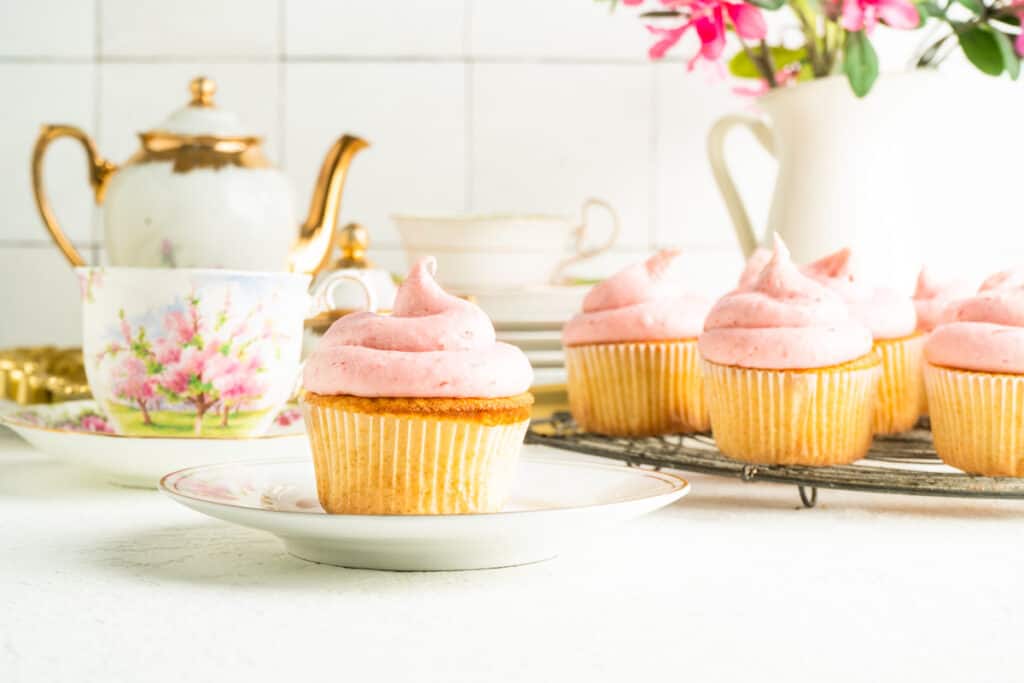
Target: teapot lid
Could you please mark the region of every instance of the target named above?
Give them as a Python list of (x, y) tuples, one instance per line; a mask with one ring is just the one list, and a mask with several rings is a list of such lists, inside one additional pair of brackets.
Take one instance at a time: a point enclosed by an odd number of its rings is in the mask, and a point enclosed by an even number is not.
[(247, 132), (234, 113), (219, 109), (212, 100), (217, 87), (213, 80), (200, 75), (190, 82), (192, 98), (188, 105), (173, 113), (155, 129), (139, 133), (143, 148), (134, 159), (141, 162), (169, 160), (174, 162), (174, 171), (181, 172), (203, 167), (219, 168), (228, 164), (248, 168), (267, 168), (271, 165), (261, 152), (262, 138)]
[(214, 101), (217, 86), (214, 80), (204, 76), (199, 76), (190, 81), (191, 100), (187, 105), (174, 112), (151, 132), (167, 133), (185, 136), (205, 136), (223, 138), (233, 138), (254, 137), (250, 130), (245, 129), (236, 114), (219, 108)]

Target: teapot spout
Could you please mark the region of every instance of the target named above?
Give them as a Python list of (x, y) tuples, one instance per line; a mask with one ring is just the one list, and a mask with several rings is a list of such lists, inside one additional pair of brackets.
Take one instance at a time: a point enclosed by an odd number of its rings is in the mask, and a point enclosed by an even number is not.
[(345, 134), (337, 140), (328, 152), (323, 162), (311, 201), (307, 217), (300, 229), (299, 237), (292, 248), (289, 257), (289, 271), (316, 275), (327, 264), (334, 241), (334, 231), (340, 209), (340, 203), (349, 165), (353, 157), (360, 151), (369, 146), (368, 142), (358, 137)]

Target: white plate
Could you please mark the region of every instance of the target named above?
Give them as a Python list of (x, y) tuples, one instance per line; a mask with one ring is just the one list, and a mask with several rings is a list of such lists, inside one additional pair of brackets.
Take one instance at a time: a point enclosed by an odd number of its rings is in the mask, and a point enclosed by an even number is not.
[(124, 436), (100, 431), (106, 427), (94, 401), (87, 400), (26, 408), (16, 413), (0, 417), (0, 421), (42, 452), (62, 462), (98, 473), (113, 483), (130, 487), (156, 488), (163, 475), (186, 467), (251, 459), (293, 456), (309, 448), (303, 422), (295, 408), (288, 408), (280, 414), (265, 436), (236, 439), (141, 437)]
[(314, 562), (360, 568), (400, 570), (441, 570), (474, 569), (519, 565), (550, 558), (609, 525), (631, 519), (674, 502), (688, 492), (689, 484), (675, 475), (569, 458), (545, 446), (527, 446), (520, 464), (518, 484), (505, 511), (499, 513), (454, 515), (326, 515), (318, 503), (312, 462), (308, 458), (197, 467), (170, 474), (161, 481), (161, 489), (177, 502), (210, 516), (247, 527), (265, 530), (279, 537), (291, 555)]
[(515, 331), (497, 330), (496, 334), (497, 340), (517, 346), (525, 351), (542, 350), (560, 350), (562, 347), (560, 330), (552, 331)]
[(538, 351), (532, 350), (524, 352), (528, 360), (534, 368), (548, 368), (552, 367), (559, 368), (565, 366), (565, 353), (561, 350), (550, 350)]
[(505, 330), (559, 330), (564, 322), (581, 310), (583, 298), (590, 289), (590, 286), (563, 286), (541, 285), (521, 289), (490, 292), (464, 292), (473, 296), (478, 304), (491, 318), (497, 328)]
[(534, 368), (534, 380), (532, 384), (533, 387), (556, 385), (563, 385), (567, 383), (567, 370), (563, 367), (543, 367), (539, 368)]

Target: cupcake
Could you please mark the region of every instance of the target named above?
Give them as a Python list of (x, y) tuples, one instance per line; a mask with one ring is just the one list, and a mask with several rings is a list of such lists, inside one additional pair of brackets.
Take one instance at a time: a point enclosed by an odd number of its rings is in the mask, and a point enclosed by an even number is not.
[[(913, 299), (917, 320), (917, 332), (927, 335), (941, 322), (952, 304), (973, 294), (972, 288), (965, 282), (958, 280), (941, 280), (936, 278), (930, 269), (922, 268), (919, 274)], [(920, 415), (924, 416), (928, 415), (928, 409), (926, 391), (921, 391)], [(922, 369), (922, 388), (923, 386), (923, 367)]]
[(478, 306), (445, 293), (434, 280), (435, 261), (430, 258), (419, 260), (397, 292), (392, 316), (355, 312), (332, 324), (304, 366), (303, 411), (311, 443), (320, 503), (328, 513), (371, 514), (439, 514), (499, 511), (508, 496), (531, 411), (532, 368), (523, 353), (514, 346), (497, 342), (491, 321)]
[(677, 250), (663, 250), (642, 263), (631, 266), (594, 287), (583, 300), (583, 312), (570, 319), (563, 329), (562, 341), (565, 348), (570, 409), (578, 425), (587, 432), (630, 437), (707, 431), (710, 427), (696, 343), (712, 298), (685, 291)]
[(873, 338), (875, 352), (882, 361), (882, 372), (875, 405), (874, 430), (876, 434), (893, 434), (913, 429), (920, 415), (923, 388), (922, 368), (924, 336), (917, 332), (917, 319), (914, 305), (910, 298), (890, 289), (869, 286), (854, 276), (850, 267), (851, 250), (844, 249), (805, 266), (803, 272), (835, 292), (848, 304), (854, 317), (869, 329)]
[(774, 255), (754, 282), (723, 297), (712, 307), (699, 340), (714, 439), (723, 454), (742, 461), (763, 464), (831, 465), (853, 462), (865, 454), (872, 441), (872, 413), (880, 362), (872, 350), (871, 332), (855, 318), (839, 295), (801, 273), (793, 263), (780, 239), (776, 237)]
[(925, 377), (935, 449), (941, 459), (948, 464), (971, 473), (995, 476), (1024, 476), (1024, 287), (1001, 287), (988, 290), (955, 305), (949, 315), (950, 322), (943, 322), (930, 334), (925, 346)]

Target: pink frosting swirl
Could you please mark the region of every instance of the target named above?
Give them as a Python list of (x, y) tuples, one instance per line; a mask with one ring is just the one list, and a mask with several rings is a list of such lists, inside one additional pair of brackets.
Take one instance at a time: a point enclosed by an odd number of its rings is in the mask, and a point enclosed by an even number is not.
[(952, 307), (948, 315), (951, 321), (942, 323), (930, 334), (925, 346), (925, 357), (928, 362), (935, 365), (978, 371), (1024, 374), (1024, 286), (989, 289)]
[(731, 292), (716, 303), (705, 321), (705, 332), (699, 337), (699, 351), (705, 359), (720, 364), (762, 369), (806, 369), (836, 365), (856, 359), (872, 351), (872, 341), (869, 329), (851, 317), (850, 311), (839, 295), (801, 273), (793, 263), (781, 239), (776, 236), (774, 255), (751, 286)]
[(983, 292), (995, 289), (1024, 286), (1024, 269), (1018, 268), (1012, 268), (995, 273), (984, 280), (980, 287), (979, 292)]
[(926, 267), (921, 269), (918, 277), (913, 300), (917, 315), (917, 327), (919, 331), (929, 332), (946, 320), (947, 310), (955, 302), (971, 295), (973, 290), (966, 282), (959, 280), (941, 280), (935, 277), (932, 271)]
[(561, 337), (565, 346), (602, 343), (641, 342), (683, 339), (694, 339), (700, 334), (705, 317), (712, 304), (710, 297), (685, 292), (679, 262), (679, 250), (666, 249), (650, 257), (646, 262), (632, 265), (597, 285), (588, 293), (583, 302), (583, 312), (575, 316), (566, 323)]
[(529, 361), (517, 347), (496, 341), (493, 325), (487, 315), (476, 305), (448, 294), (438, 285), (433, 276), (436, 264), (432, 257), (418, 261), (398, 291), (391, 317), (365, 312), (350, 314), (336, 321), (326, 333), (306, 363), (302, 379), (306, 389), (319, 394), (371, 397), (404, 397), (489, 398), (511, 396), (527, 391), (534, 377)]
[(847, 247), (803, 267), (804, 273), (837, 293), (849, 306), (855, 318), (864, 324), (871, 332), (874, 339), (891, 339), (908, 336), (914, 333), (917, 327), (916, 310), (911, 299), (891, 289), (874, 287), (862, 282), (855, 276), (851, 267), (852, 251)]
[(771, 250), (758, 246), (746, 262), (744, 269), (740, 276), (738, 284), (738, 289), (744, 289), (748, 288), (754, 284), (761, 272), (771, 259), (773, 253)]

